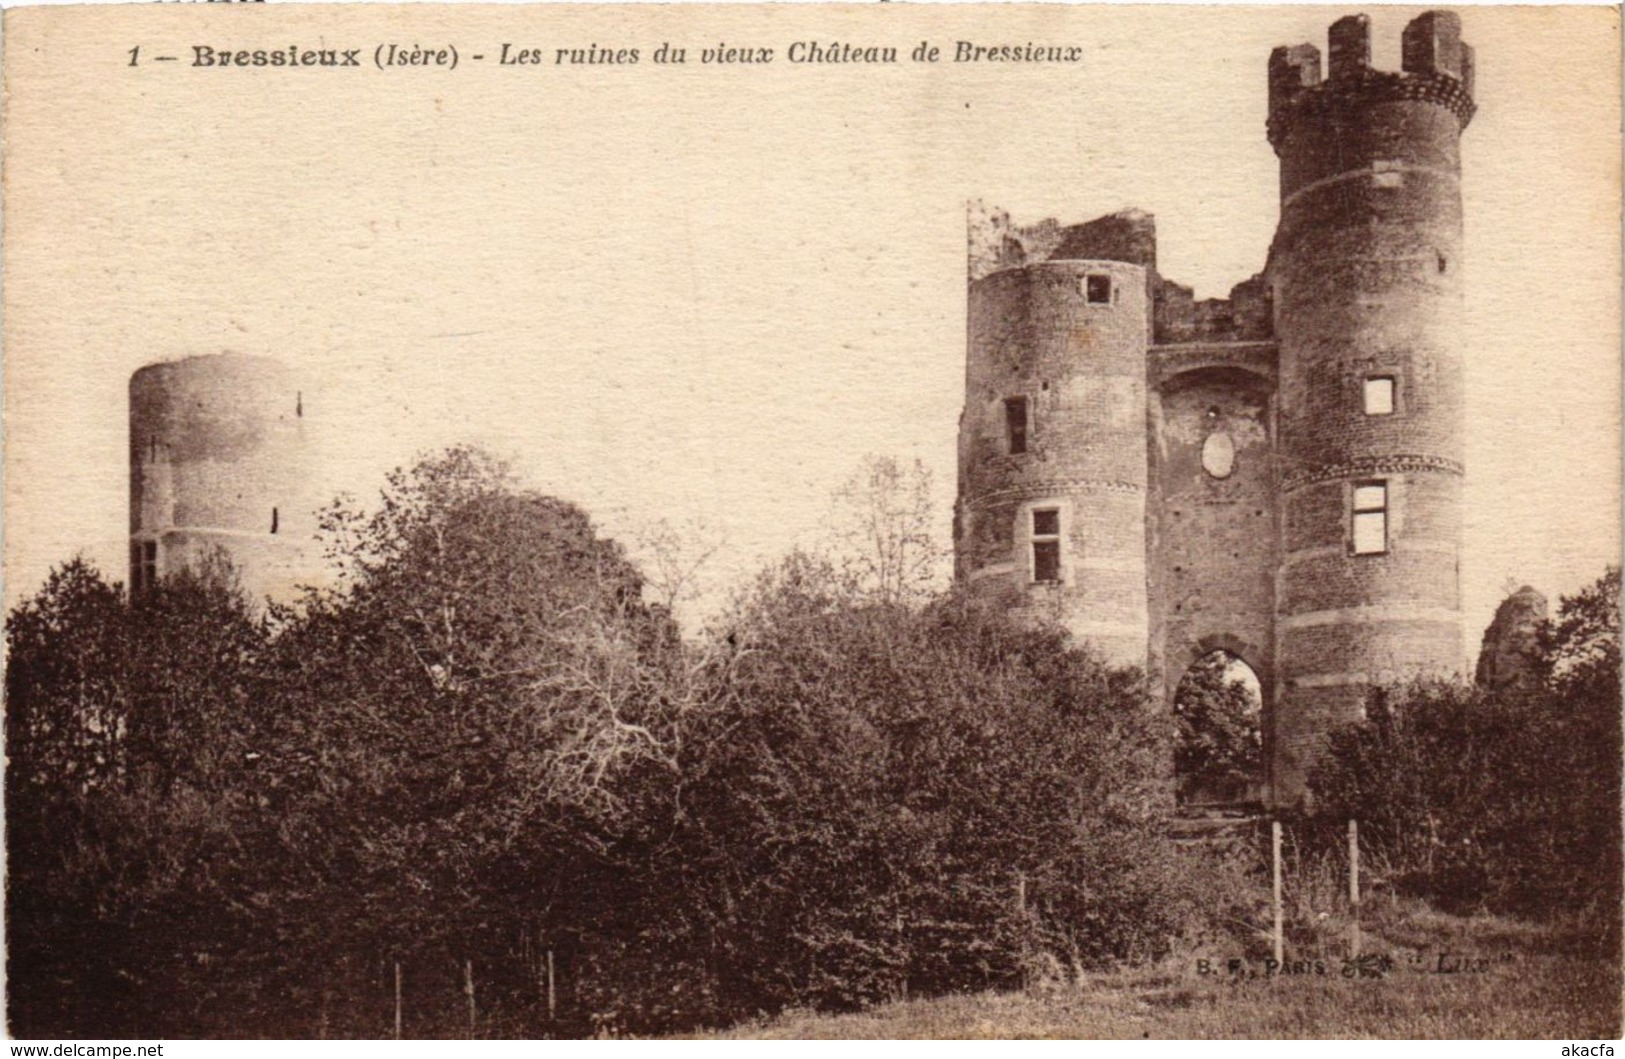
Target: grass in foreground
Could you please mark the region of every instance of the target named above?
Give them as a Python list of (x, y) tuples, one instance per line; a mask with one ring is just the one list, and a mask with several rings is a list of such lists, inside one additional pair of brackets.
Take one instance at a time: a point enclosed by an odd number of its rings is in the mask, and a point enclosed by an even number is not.
[(1491, 917), (1458, 918), (1415, 907), (1372, 924), (1362, 950), (1393, 961), (1380, 977), (1344, 978), (1342, 950), (1328, 929), (1317, 975), (1310, 956), (1308, 973), (1267, 977), (1256, 958), (1250, 966), (1260, 977), (1232, 976), (1210, 962), (1215, 973), (1199, 974), (1195, 958), (1128, 972), (1087, 976), (1082, 982), (1017, 993), (964, 995), (885, 1004), (861, 1013), (838, 1015), (796, 1012), (712, 1034), (717, 1038), (951, 1038), (1523, 1038), (1606, 1039), (1620, 1036), (1621, 977), (1618, 954), (1604, 955), (1580, 933), (1551, 930)]

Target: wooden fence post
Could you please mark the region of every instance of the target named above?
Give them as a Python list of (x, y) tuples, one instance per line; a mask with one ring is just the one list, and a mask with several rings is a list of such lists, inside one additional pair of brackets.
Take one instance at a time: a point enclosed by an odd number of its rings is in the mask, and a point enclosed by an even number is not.
[(1282, 967), (1284, 960), (1283, 914), (1282, 857), (1282, 830), (1279, 820), (1273, 820), (1271, 825), (1272, 839), (1272, 894), (1273, 916), (1273, 955), (1277, 971)]
[(554, 952), (550, 947), (546, 952), (547, 995), (548, 1015), (550, 1022), (556, 1018), (556, 1001), (554, 963)]
[(1360, 903), (1358, 829), (1357, 820), (1349, 819), (1348, 825), (1349, 896), (1351, 917), (1350, 950), (1352, 957), (1359, 957), (1361, 949)]

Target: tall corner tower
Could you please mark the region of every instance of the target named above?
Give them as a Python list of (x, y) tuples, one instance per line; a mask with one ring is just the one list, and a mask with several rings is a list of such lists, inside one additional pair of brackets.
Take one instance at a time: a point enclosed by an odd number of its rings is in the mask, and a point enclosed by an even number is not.
[[(1149, 319), (1148, 262), (1135, 263), (1129, 251), (1106, 255), (1088, 230), (1078, 229), (1046, 258), (1003, 268), (969, 282), (966, 400), (959, 435), (959, 499), (955, 520), (956, 575), (977, 594), (1038, 618), (1057, 621), (1115, 664), (1145, 666), (1148, 647), (1144, 527), (1147, 483), (1146, 360)], [(1148, 215), (1107, 218), (1110, 239), (1138, 245), (1153, 223)]]
[(305, 438), (305, 398), (287, 368), (269, 358), (228, 353), (154, 364), (138, 370), (130, 380), (130, 586), (137, 593), (152, 585), (157, 577), (195, 566), (218, 548), (235, 564), (251, 600), (287, 599), (308, 576), (315, 514), (309, 499), (309, 456)]
[(1345, 16), (1329, 28), (1329, 69), (1323, 80), (1319, 50), (1309, 44), (1276, 49), (1269, 58), (1269, 138), (1280, 160), (1280, 217), (1268, 267), (1279, 347), (1278, 436), (1282, 537), (1276, 597), (1276, 723), (1272, 769), (1277, 802), (1301, 799), (1309, 766), (1326, 731), (1361, 714), (1368, 687), (1430, 673), (1457, 674), (1464, 667), (1459, 575), (1463, 471), (1463, 382), (1462, 213), (1459, 142), (1473, 114), (1473, 56), (1452, 13), (1430, 12), (1413, 20), (1403, 32), (1402, 73), (1372, 70), (1369, 22), (1364, 15)]

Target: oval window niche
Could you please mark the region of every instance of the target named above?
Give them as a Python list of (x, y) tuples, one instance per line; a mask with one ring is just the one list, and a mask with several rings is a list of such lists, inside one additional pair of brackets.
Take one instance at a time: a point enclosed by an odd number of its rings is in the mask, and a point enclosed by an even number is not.
[(1204, 469), (1212, 478), (1221, 479), (1229, 477), (1234, 470), (1235, 456), (1235, 446), (1231, 437), (1227, 432), (1217, 431), (1208, 435), (1202, 447), (1201, 460)]

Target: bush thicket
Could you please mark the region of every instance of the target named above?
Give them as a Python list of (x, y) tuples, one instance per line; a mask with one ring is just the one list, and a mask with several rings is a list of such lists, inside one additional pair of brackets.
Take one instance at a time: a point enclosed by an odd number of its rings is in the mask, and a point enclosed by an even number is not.
[(1311, 784), (1316, 812), (1308, 827), (1326, 832), (1332, 844), (1344, 820), (1358, 819), (1363, 843), (1391, 870), (1395, 882), (1452, 911), (1486, 910), (1532, 916), (1579, 913), (1594, 917), (1605, 943), (1618, 938), (1621, 872), (1621, 713), (1619, 653), (1619, 569), (1613, 567), (1597, 582), (1560, 604), (1556, 618), (1544, 628), (1532, 679), (1497, 689), (1442, 683), (1387, 690), (1370, 698), (1365, 721), (1337, 731)]
[[(1164, 953), (1194, 913), (1187, 873), (1158, 836), (1167, 735), (1146, 709), (1138, 675), (1111, 670), (1052, 631), (1018, 628), (952, 598), (923, 603), (890, 575), (868, 585), (862, 569), (796, 555), (771, 571), (706, 635), (685, 644), (626, 556), (574, 506), (518, 489), (489, 457), (458, 448), (391, 477), (374, 512), (339, 504), (324, 519), (340, 578), (292, 608), (256, 613), (223, 567), (170, 578), (132, 599), (80, 563), (66, 565), (7, 622), (8, 1003), (12, 1032), (23, 1036), (382, 1035), (392, 1032), (397, 968), (408, 1036), (661, 1030), (803, 1005), (848, 1007), (886, 996), (998, 985)], [(556, 1019), (548, 1020), (547, 963), (552, 962)]]
[[(802, 1006), (849, 1008), (887, 997), (1009, 986), (1189, 950), (1207, 932), (1259, 920), (1238, 864), (1199, 863), (1165, 841), (1174, 720), (1148, 708), (1140, 674), (1112, 669), (1062, 635), (921, 588), (929, 560), (907, 500), (925, 494), (897, 467), (877, 476), (863, 524), (905, 538), (867, 566), (795, 554), (770, 569), (704, 634), (685, 642), (628, 557), (575, 506), (517, 488), (500, 465), (472, 449), (454, 449), (390, 477), (375, 511), (337, 504), (324, 521), (339, 579), (290, 608), (257, 611), (218, 562), (131, 597), (76, 561), (10, 614), (6, 629), (7, 995), (11, 1033), (31, 1037), (390, 1035), (398, 1012), (407, 1036), (656, 1032)], [(1617, 913), (1619, 876), (1618, 571), (1562, 608), (1542, 642), (1540, 679), (1503, 694), (1425, 688), (1374, 702), (1368, 720), (1338, 735), (1314, 784), (1322, 820), (1358, 817), (1371, 849), (1440, 900), (1518, 912), (1577, 905)]]

